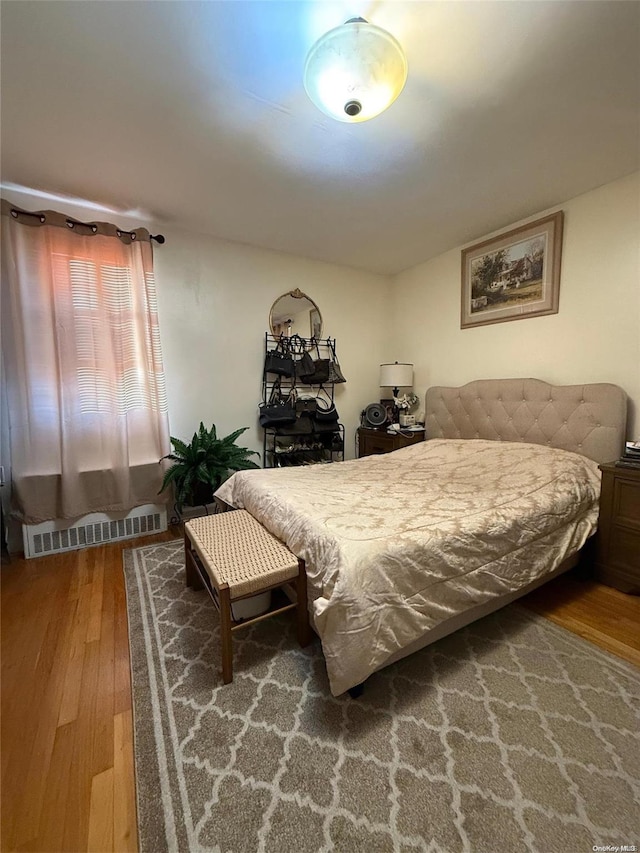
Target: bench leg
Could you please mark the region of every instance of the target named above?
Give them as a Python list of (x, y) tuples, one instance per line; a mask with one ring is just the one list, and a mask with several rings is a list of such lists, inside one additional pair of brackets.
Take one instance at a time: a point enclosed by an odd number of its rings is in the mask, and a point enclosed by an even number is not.
[(231, 620), (231, 608), (230, 591), (228, 586), (224, 585), (219, 588), (220, 620), (221, 641), (222, 653), (222, 662), (223, 684), (231, 683), (233, 679), (232, 664), (233, 666), (232, 643)]
[(187, 533), (185, 531), (184, 538), (185, 570), (185, 582), (187, 587), (196, 590), (202, 589), (204, 585), (195, 563), (195, 559), (190, 540)]
[(309, 618), (307, 598), (307, 580), (304, 560), (299, 559), (299, 572), (296, 582), (297, 604), (297, 627), (298, 641), (302, 647), (309, 645), (312, 639)]

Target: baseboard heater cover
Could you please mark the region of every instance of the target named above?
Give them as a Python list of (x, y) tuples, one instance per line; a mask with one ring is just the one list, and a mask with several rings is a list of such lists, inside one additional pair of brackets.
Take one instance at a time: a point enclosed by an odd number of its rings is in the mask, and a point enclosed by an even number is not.
[(24, 552), (26, 558), (31, 558), (78, 549), (90, 546), (132, 538), (142, 535), (160, 532), (167, 530), (167, 514), (165, 505), (146, 504), (134, 508), (128, 512), (112, 513), (91, 513), (76, 519), (52, 520), (30, 525), (22, 524)]

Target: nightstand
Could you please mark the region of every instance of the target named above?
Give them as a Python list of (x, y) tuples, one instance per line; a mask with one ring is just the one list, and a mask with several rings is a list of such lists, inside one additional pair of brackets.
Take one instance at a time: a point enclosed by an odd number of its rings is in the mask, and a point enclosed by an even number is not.
[(601, 465), (602, 479), (595, 573), (597, 579), (626, 593), (640, 594), (640, 468), (622, 467), (612, 463)]
[(362, 427), (358, 429), (358, 436), (359, 458), (371, 455), (387, 453), (425, 440), (425, 431), (421, 430), (410, 433), (389, 433), (385, 430), (379, 430)]

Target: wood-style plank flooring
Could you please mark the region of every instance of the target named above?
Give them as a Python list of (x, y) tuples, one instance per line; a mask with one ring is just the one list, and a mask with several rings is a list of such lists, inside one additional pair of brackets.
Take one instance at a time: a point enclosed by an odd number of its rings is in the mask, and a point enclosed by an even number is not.
[(1, 736), (2, 796), (1, 851), (137, 851), (133, 755), (132, 708), (126, 606), (122, 558), (123, 549), (174, 538), (180, 533), (175, 529), (167, 533), (36, 559), (3, 561), (1, 572), (2, 618), (2, 727)]
[[(122, 550), (180, 536), (175, 528), (165, 534), (38, 559), (5, 561), (1, 569), (2, 619), (2, 822), (1, 851), (135, 851), (137, 847), (133, 761), (132, 708)], [(522, 601), (533, 610), (633, 663), (640, 665), (640, 599), (569, 573), (536, 590)]]

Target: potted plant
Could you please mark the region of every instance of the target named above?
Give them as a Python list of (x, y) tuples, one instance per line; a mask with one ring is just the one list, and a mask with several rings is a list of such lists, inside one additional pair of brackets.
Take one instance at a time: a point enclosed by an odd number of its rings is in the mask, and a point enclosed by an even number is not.
[(215, 424), (208, 431), (201, 422), (198, 430), (188, 444), (174, 437), (170, 438), (174, 451), (163, 458), (175, 463), (166, 470), (160, 491), (173, 484), (177, 511), (181, 513), (185, 505), (191, 506), (206, 505), (212, 502), (215, 491), (233, 472), (260, 467), (248, 457), (259, 453), (235, 444), (236, 440), (248, 427), (240, 428), (220, 440), (217, 436)]

